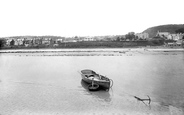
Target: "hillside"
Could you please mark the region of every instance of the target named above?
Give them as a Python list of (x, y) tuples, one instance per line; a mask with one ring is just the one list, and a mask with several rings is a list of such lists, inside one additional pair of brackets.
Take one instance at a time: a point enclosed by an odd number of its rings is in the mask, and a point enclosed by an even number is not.
[(162, 25), (149, 28), (143, 31), (144, 32), (149, 34), (149, 37), (155, 37), (158, 31), (163, 32), (175, 33), (175, 31), (181, 28), (184, 28), (184, 24), (170, 24), (168, 25)]

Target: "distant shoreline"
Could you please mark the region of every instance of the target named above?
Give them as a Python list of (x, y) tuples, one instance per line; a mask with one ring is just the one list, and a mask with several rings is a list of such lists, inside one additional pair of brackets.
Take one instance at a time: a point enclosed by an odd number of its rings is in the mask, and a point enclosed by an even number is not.
[(127, 52), (142, 51), (164, 52), (178, 52), (182, 51), (183, 53), (184, 49), (184, 48), (175, 48), (159, 47), (141, 47), (137, 48), (54, 48), (56, 49), (52, 48), (48, 48), (32, 49), (4, 49), (0, 50), (0, 53), (44, 53), (51, 52), (49, 53), (60, 52), (121, 52), (119, 53), (123, 52)]

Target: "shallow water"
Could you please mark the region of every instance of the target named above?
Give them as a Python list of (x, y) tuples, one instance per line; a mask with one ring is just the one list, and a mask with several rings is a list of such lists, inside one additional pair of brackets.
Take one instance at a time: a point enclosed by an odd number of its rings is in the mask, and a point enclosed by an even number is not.
[[(184, 109), (184, 52), (161, 52), (145, 51), (143, 50), (139, 51), (113, 52), (104, 52), (104, 49), (97, 52), (83, 52), (78, 56), (76, 52), (69, 52), (71, 55), (63, 55), (63, 52), (58, 53), (54, 52), (46, 53), (0, 53), (0, 114), (5, 115), (10, 114), (21, 115), (32, 114), (36, 115), (59, 114), (120, 114), (159, 114), (163, 115), (174, 114), (181, 114)], [(81, 81), (81, 77), (78, 72), (83, 69), (91, 69), (114, 80), (113, 88), (109, 92), (103, 91), (93, 92), (89, 92), (86, 87), (86, 84)], [(147, 98), (147, 94), (151, 97), (152, 101), (150, 106), (136, 100), (133, 96), (137, 96), (141, 98)]]

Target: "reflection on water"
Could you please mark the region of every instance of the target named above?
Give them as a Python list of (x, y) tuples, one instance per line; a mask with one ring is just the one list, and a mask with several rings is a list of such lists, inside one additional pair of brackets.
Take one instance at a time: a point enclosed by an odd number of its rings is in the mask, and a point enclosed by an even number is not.
[(93, 96), (95, 98), (96, 98), (101, 101), (110, 102), (111, 100), (111, 96), (109, 92), (111, 90), (107, 91), (102, 90), (96, 91), (89, 91), (88, 89), (88, 85), (90, 84), (88, 84), (82, 80), (81, 79), (81, 83), (82, 87), (86, 90), (84, 90), (85, 95), (89, 95), (89, 94)]

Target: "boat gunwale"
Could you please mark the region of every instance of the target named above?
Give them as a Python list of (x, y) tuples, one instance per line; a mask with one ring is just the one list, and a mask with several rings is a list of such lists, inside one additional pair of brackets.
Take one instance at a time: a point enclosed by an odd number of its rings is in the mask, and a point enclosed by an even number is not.
[[(92, 81), (92, 79), (90, 79), (87, 77), (85, 76), (88, 75), (99, 75), (105, 78), (105, 80), (100, 79), (98, 80), (93, 79), (95, 80), (93, 81), (105, 83), (109, 83), (110, 81), (111, 80), (107, 77), (100, 74), (98, 74), (92, 70), (88, 69), (84, 69), (86, 70), (81, 70), (81, 75), (83, 75), (83, 79), (84, 78), (88, 80)], [(86, 73), (82, 71), (89, 71), (89, 73)], [(91, 73), (90, 74), (90, 72), (91, 72)]]

